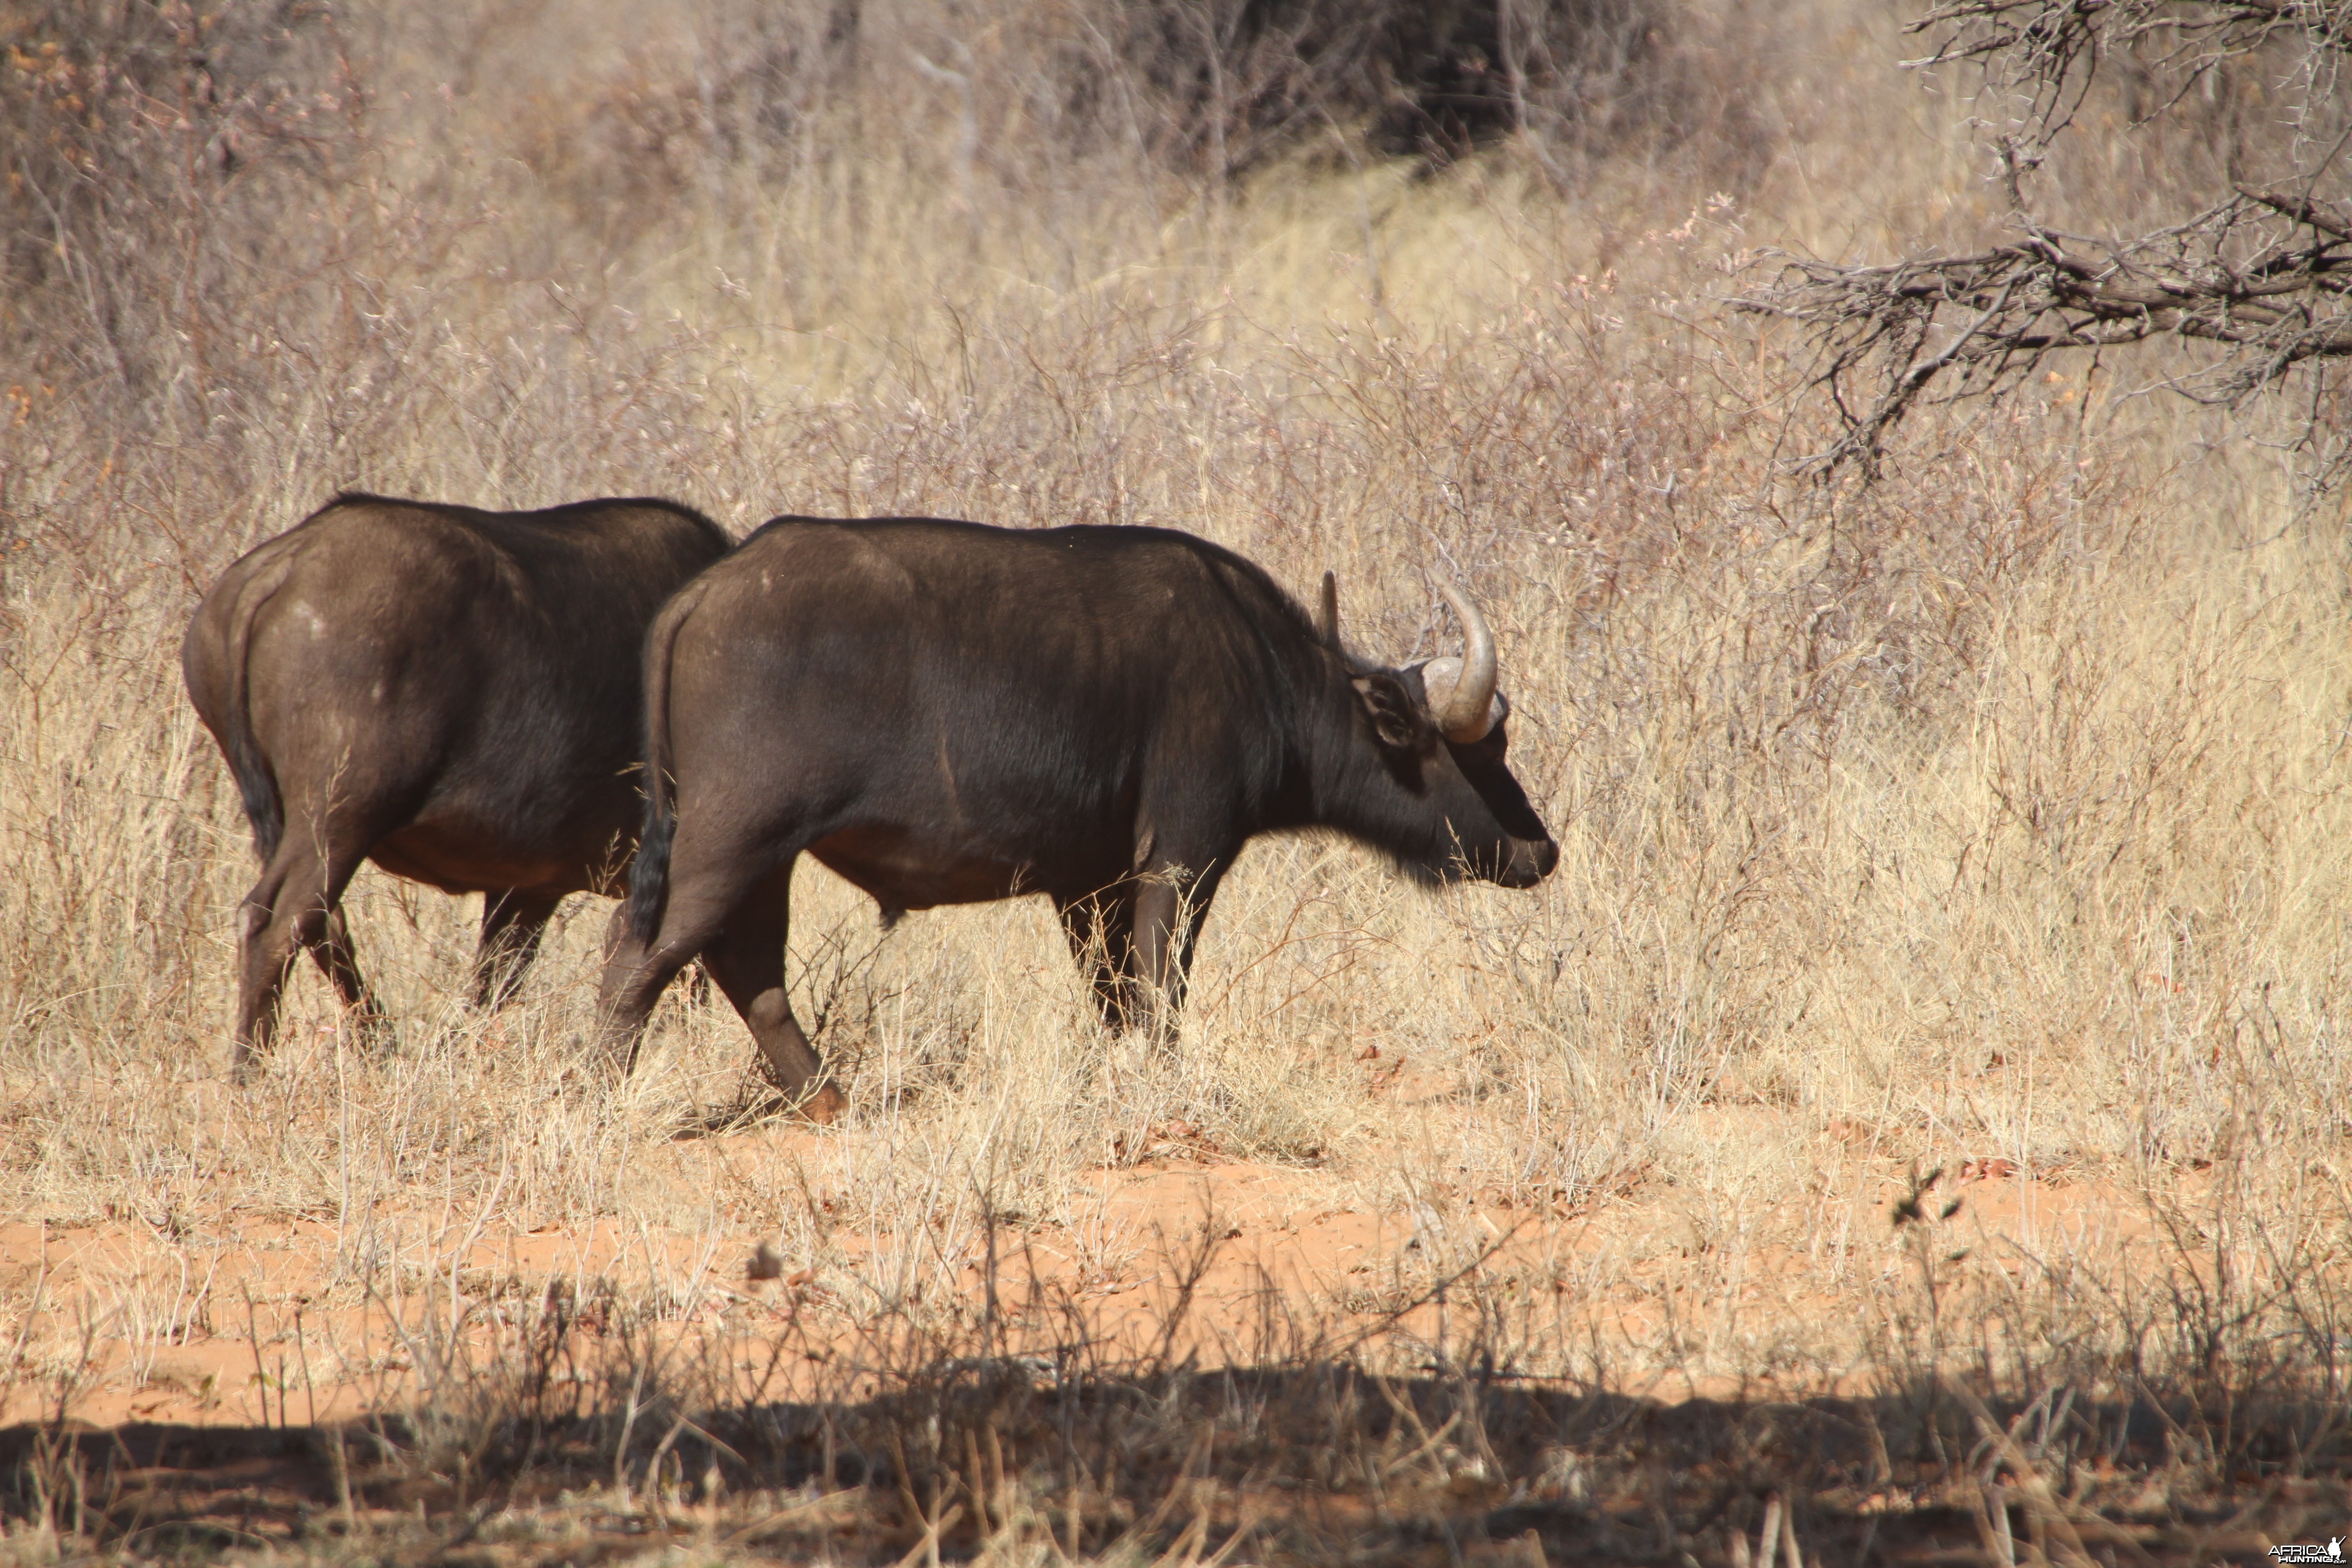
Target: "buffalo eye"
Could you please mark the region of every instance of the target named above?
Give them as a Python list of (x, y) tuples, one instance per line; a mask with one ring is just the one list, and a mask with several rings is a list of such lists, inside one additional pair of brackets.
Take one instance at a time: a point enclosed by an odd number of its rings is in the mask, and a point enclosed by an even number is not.
[(1388, 746), (1405, 751), (1420, 751), (1426, 746), (1434, 733), (1420, 703), (1397, 678), (1381, 670), (1356, 677), (1351, 681), (1380, 740)]

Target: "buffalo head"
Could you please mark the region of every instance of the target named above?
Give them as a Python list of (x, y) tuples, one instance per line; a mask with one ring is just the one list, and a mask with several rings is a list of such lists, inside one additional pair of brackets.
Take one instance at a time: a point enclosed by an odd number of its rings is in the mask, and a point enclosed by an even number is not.
[(1409, 874), (1430, 883), (1472, 877), (1517, 889), (1533, 886), (1556, 868), (1559, 849), (1507, 765), (1509, 700), (1500, 689), (1495, 639), (1474, 601), (1448, 585), (1438, 586), (1463, 628), (1465, 652), (1397, 668), (1370, 664), (1344, 654), (1339, 638), (1335, 578), (1327, 572), (1315, 623), (1318, 637), (1346, 663), (1361, 721), (1355, 749), (1369, 742), (1378, 768), (1354, 771), (1360, 798), (1340, 815)]

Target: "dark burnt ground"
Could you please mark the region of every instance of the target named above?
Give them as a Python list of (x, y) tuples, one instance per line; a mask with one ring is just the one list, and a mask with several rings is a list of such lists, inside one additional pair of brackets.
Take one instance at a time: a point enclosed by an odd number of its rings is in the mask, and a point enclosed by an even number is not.
[(2345, 1535), (2352, 1504), (2340, 1407), (2279, 1398), (2217, 1412), (2188, 1397), (2117, 1401), (2053, 1388), (2030, 1403), (1982, 1401), (1964, 1388), (1921, 1386), (1869, 1398), (1665, 1402), (1452, 1372), (1398, 1378), (1338, 1362), (1211, 1372), (1063, 1374), (1046, 1360), (957, 1359), (887, 1374), (887, 1392), (866, 1398), (694, 1406), (607, 1367), (593, 1397), (520, 1399), (484, 1383), (418, 1416), (332, 1427), (24, 1426), (0, 1432), (0, 1490), (15, 1528), (47, 1523), (66, 1556), (242, 1557), (261, 1552), (447, 1563), (607, 1562), (685, 1545), (716, 1559), (957, 1560), (1018, 1545), (1070, 1556), (1307, 1563), (1727, 1563), (1760, 1561), (1765, 1531), (1816, 1563), (2266, 1562), (2270, 1544)]

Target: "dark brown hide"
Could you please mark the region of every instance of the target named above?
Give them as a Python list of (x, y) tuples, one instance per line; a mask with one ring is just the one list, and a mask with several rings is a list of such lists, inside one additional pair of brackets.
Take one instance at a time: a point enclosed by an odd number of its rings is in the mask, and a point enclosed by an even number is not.
[(264, 869), (242, 907), (236, 1066), (245, 1074), (271, 1040), (282, 983), (299, 948), (310, 950), (347, 1004), (375, 1021), (338, 903), (361, 861), (453, 893), (484, 893), (478, 999), (501, 1001), (529, 961), (559, 900), (574, 891), (617, 891), (643, 817), (639, 782), (643, 635), (664, 598), (729, 549), (724, 532), (690, 509), (651, 500), (595, 500), (539, 511), (506, 513), (348, 494), (232, 564), (200, 604), (182, 647), (186, 687), (237, 781)]
[[(1430, 880), (1468, 875), (1522, 888), (1549, 873), (1558, 850), (1506, 764), (1507, 704), (1495, 697), (1490, 731), (1449, 742), (1433, 722), (1419, 667), (1389, 668), (1346, 654), (1332, 625), (1315, 623), (1257, 567), (1211, 543), (1168, 530), (1084, 527), (1024, 532), (920, 518), (845, 521), (786, 518), (772, 521), (666, 607), (647, 638), (648, 820), (625, 921), (602, 984), (607, 1048), (629, 1059), (654, 999), (677, 968), (698, 954), (752, 1029), (780, 1088), (805, 1094), (820, 1067), (786, 1000), (783, 963), (789, 878), (803, 850), (894, 910), (1043, 893), (1054, 900), (1109, 1021), (1166, 1023), (1181, 987), (1193, 933), (1243, 843), (1261, 832), (1324, 828), (1366, 842)], [(820, 1115), (839, 1102), (827, 1086), (810, 1103)]]

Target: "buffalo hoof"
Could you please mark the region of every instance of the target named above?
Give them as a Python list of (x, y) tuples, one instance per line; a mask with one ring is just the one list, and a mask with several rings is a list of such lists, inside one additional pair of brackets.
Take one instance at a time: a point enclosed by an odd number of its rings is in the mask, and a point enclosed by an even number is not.
[(830, 1125), (839, 1118), (847, 1107), (846, 1098), (835, 1085), (826, 1083), (801, 1100), (796, 1108), (798, 1113), (811, 1122), (819, 1125)]

